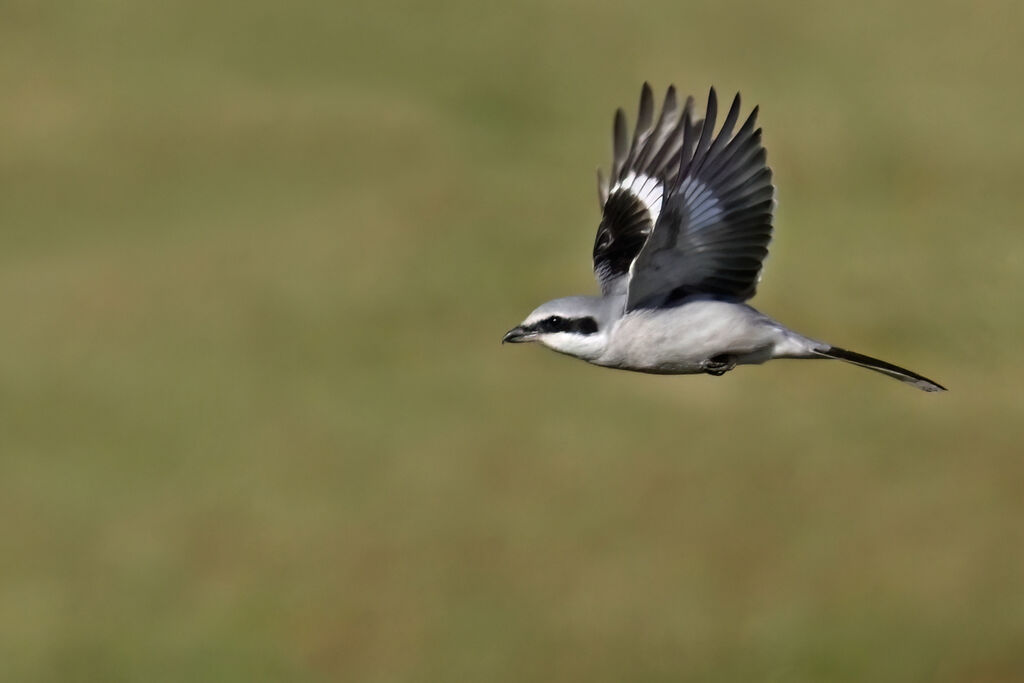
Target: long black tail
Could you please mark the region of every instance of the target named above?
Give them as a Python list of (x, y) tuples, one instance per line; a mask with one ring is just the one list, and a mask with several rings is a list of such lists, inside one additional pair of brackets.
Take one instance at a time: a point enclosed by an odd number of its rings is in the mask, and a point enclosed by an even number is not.
[(906, 369), (878, 359), (834, 346), (831, 346), (814, 352), (820, 356), (828, 358), (839, 359), (892, 377), (928, 392), (946, 391), (945, 387), (923, 376)]

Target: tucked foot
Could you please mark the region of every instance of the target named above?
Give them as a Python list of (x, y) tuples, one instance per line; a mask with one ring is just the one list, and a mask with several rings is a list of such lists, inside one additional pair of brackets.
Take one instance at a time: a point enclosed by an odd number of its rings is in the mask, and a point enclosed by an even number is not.
[(733, 369), (736, 365), (736, 357), (728, 354), (720, 354), (706, 360), (702, 363), (703, 371), (708, 374), (715, 376), (720, 376)]

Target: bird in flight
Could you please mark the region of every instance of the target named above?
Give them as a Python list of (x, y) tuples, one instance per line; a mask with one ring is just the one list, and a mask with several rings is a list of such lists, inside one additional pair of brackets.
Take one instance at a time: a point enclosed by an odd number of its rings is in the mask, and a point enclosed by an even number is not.
[(668, 89), (658, 119), (651, 87), (643, 84), (636, 127), (630, 137), (622, 108), (615, 113), (612, 168), (606, 182), (598, 171), (599, 197), (603, 212), (593, 249), (593, 265), (602, 295), (562, 297), (541, 305), (503, 337), (503, 342), (539, 342), (548, 348), (601, 366), (648, 373), (722, 375), (739, 365), (758, 364), (777, 358), (838, 359), (893, 377), (927, 392), (946, 390), (939, 383), (899, 366), (803, 336), (744, 303), (754, 296), (772, 231), (775, 190), (757, 122), (756, 106), (739, 128), (740, 97), (737, 93), (716, 136), (717, 96), (712, 87), (703, 119), (694, 121), (692, 96), (680, 108), (674, 86)]

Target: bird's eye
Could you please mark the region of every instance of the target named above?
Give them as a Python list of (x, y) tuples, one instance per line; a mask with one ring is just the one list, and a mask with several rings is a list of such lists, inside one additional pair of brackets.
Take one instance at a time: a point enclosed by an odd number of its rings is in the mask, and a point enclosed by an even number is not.
[(548, 323), (553, 326), (560, 326), (564, 321), (563, 317), (557, 316), (550, 316), (547, 320)]

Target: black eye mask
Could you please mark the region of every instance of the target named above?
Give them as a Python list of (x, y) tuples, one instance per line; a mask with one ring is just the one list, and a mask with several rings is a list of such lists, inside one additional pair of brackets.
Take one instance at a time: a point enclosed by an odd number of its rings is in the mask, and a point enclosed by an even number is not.
[(551, 316), (536, 323), (534, 327), (538, 332), (543, 333), (566, 332), (588, 335), (596, 333), (599, 330), (597, 324), (593, 317), (571, 318), (565, 318), (558, 316)]

